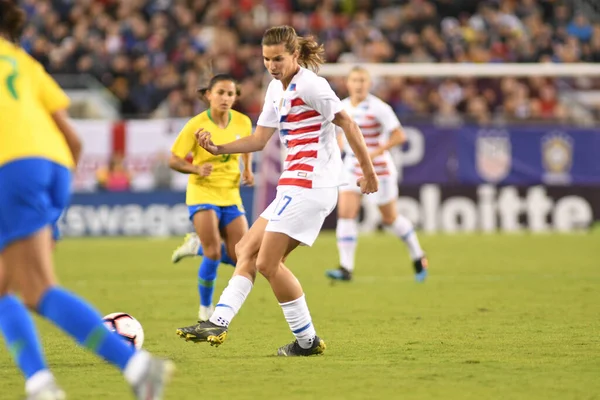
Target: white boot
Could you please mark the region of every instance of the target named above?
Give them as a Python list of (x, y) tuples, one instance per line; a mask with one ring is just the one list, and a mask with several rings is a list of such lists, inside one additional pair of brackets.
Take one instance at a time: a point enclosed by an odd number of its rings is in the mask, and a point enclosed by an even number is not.
[(199, 321), (208, 321), (214, 312), (215, 308), (213, 305), (211, 305), (207, 307), (201, 305), (199, 309)]
[(196, 233), (190, 233), (185, 236), (183, 243), (173, 252), (172, 257), (172, 262), (175, 263), (179, 262), (182, 258), (197, 256), (201, 243), (199, 238)]

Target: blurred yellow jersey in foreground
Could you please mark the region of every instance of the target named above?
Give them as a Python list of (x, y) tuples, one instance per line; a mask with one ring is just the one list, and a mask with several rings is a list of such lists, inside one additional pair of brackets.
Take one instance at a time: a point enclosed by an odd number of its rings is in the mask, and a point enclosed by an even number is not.
[(24, 158), (41, 158), (49, 160), (69, 168), (74, 166), (72, 156), (64, 137), (56, 125), (51, 115), (57, 111), (67, 109), (70, 103), (69, 99), (52, 78), (48, 75), (40, 64), (19, 47), (0, 37), (0, 167), (11, 161)]

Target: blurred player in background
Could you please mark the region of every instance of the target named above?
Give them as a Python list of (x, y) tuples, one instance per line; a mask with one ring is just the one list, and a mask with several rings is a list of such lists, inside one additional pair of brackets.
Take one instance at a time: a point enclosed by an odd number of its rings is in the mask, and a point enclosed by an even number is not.
[(337, 187), (343, 182), (341, 153), (336, 141), (335, 125), (342, 127), (365, 175), (358, 180), (362, 194), (377, 191), (378, 181), (360, 130), (348, 115), (327, 81), (306, 68), (317, 69), (322, 62), (323, 47), (310, 38), (298, 37), (294, 29), (288, 26), (277, 26), (266, 31), (262, 40), (263, 57), (265, 66), (273, 78), (267, 90), (263, 107), (254, 135), (223, 145), (214, 145), (210, 132), (198, 132), (198, 142), (212, 154), (244, 153), (262, 150), (276, 130), (286, 150), (284, 169), (278, 184), (276, 197), (261, 215), (236, 247), (238, 262), (233, 276), (223, 292), (210, 320), (196, 325), (178, 329), (176, 334), (188, 340), (219, 345), (225, 340), (229, 324), (240, 309), (251, 290), (258, 271), (268, 280), (296, 340), (278, 349), (279, 356), (308, 356), (324, 353), (325, 343), (317, 336), (300, 282), (282, 262), (299, 244), (311, 246), (316, 239), (325, 219), (335, 208), (338, 195)]
[[(242, 154), (244, 169), (240, 174), (239, 154), (224, 154), (215, 156), (198, 146), (195, 136), (197, 129), (202, 128), (213, 133), (213, 139), (218, 145), (252, 135), (252, 123), (248, 116), (231, 109), (239, 93), (237, 83), (230, 75), (222, 74), (213, 77), (205, 89), (201, 89), (200, 94), (209, 102), (209, 108), (189, 121), (180, 132), (172, 148), (172, 153), (169, 165), (173, 169), (180, 172), (190, 174), (187, 188), (186, 203), (196, 232), (186, 236), (183, 244), (174, 251), (172, 261), (176, 262), (185, 257), (199, 255), (203, 257), (198, 273), (198, 288), (200, 297), (199, 320), (204, 321), (209, 319), (214, 310), (212, 299), (218, 266), (222, 262), (236, 267), (235, 246), (249, 229), (240, 194), (240, 177), (243, 184), (252, 185), (254, 180), (251, 168), (251, 154)], [(190, 164), (185, 158), (191, 151), (194, 161)]]
[[(68, 120), (67, 111), (69, 100), (65, 94), (37, 62), (16, 45), (25, 20), (25, 14), (12, 1), (0, 0), (0, 229), (0, 330), (16, 363), (26, 378), (25, 389), (28, 400), (58, 400), (66, 398), (47, 366), (35, 326), (26, 306), (59, 327), (87, 348), (119, 368), (139, 399), (161, 399), (165, 382), (173, 368), (173, 363), (154, 358), (148, 352), (136, 350), (106, 328), (99, 313), (86, 302), (59, 286), (55, 277), (52, 259), (53, 236), (52, 229), (70, 198), (71, 173), (81, 153), (81, 145)], [(22, 300), (10, 293), (9, 288), (19, 291)]]
[[(378, 192), (367, 196), (367, 200), (378, 206), (381, 213), (384, 226), (390, 230), (406, 244), (413, 263), (417, 281), (423, 282), (427, 275), (427, 262), (411, 221), (397, 213), (398, 185), (397, 171), (389, 150), (405, 142), (406, 138), (401, 125), (392, 108), (377, 97), (369, 93), (371, 83), (369, 73), (363, 67), (354, 67), (347, 78), (348, 97), (342, 101), (345, 109), (359, 126), (365, 139), (377, 175), (380, 181), (380, 188)], [(357, 219), (360, 208), (362, 195), (357, 187), (351, 185), (339, 187), (338, 216), (336, 233), (340, 262), (340, 268), (326, 271), (326, 275), (332, 279), (348, 281), (352, 279), (358, 236), (358, 224)], [(344, 166), (350, 182), (363, 175), (359, 162), (341, 132), (338, 131), (338, 141), (345, 154)]]

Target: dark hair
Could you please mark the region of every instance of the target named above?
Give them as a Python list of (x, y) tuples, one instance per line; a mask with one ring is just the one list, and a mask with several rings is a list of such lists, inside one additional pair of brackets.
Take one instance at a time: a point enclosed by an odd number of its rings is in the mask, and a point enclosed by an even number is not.
[(281, 26), (276, 26), (269, 29), (264, 33), (262, 40), (262, 45), (266, 46), (283, 44), (287, 52), (291, 54), (298, 51), (299, 55), (298, 60), (299, 64), (305, 68), (309, 68), (316, 72), (319, 70), (320, 65), (324, 63), (324, 47), (315, 41), (312, 36), (303, 37), (298, 35), (293, 27), (286, 25)]
[(8, 35), (9, 39), (14, 42), (18, 42), (24, 26), (25, 24), (25, 12), (17, 6), (16, 2), (9, 0), (0, 0), (0, 33)]
[(207, 101), (205, 96), (207, 91), (211, 90), (218, 82), (226, 81), (230, 81), (234, 83), (236, 90), (236, 96), (239, 96), (241, 93), (237, 80), (228, 74), (217, 74), (212, 77), (207, 85), (201, 87), (197, 90), (202, 100)]

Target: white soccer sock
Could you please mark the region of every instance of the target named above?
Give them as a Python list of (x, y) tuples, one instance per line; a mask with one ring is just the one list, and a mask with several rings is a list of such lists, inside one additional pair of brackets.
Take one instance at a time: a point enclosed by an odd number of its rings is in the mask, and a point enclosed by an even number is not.
[(135, 385), (139, 382), (147, 368), (151, 358), (150, 354), (144, 350), (140, 350), (133, 355), (128, 362), (123, 372), (125, 378), (127, 382), (131, 385)]
[(26, 381), (25, 385), (25, 389), (26, 393), (31, 394), (35, 393), (41, 390), (48, 385), (54, 382), (54, 376), (48, 369), (44, 369), (39, 371), (34, 374), (28, 379)]
[(353, 271), (355, 258), (355, 253), (357, 245), (358, 227), (357, 221), (354, 219), (348, 219), (342, 218), (337, 221), (336, 235), (340, 261), (340, 265), (348, 271)]
[(316, 333), (305, 298), (304, 293), (301, 297), (290, 302), (280, 303), (285, 317), (292, 331), (296, 337), (300, 346), (306, 349), (312, 347), (316, 334)]
[(210, 318), (209, 321), (217, 325), (227, 327), (230, 323), (241, 307), (252, 289), (253, 283), (248, 278), (238, 275), (231, 278), (227, 286), (222, 293), (218, 303), (215, 307), (215, 311)]
[(408, 248), (410, 254), (411, 260), (417, 260), (423, 257), (424, 253), (421, 247), (417, 236), (414, 230), (413, 224), (404, 216), (398, 215), (396, 219), (390, 227), (396, 236), (403, 240)]

